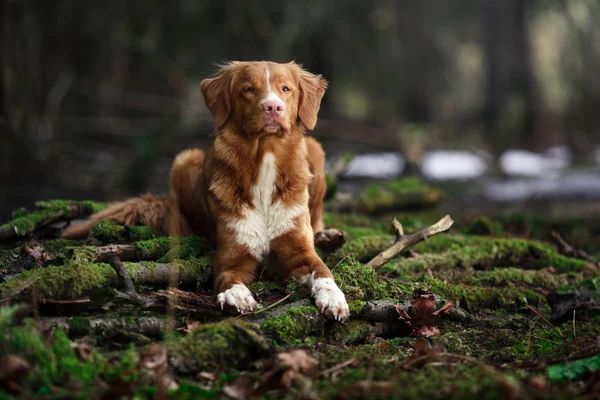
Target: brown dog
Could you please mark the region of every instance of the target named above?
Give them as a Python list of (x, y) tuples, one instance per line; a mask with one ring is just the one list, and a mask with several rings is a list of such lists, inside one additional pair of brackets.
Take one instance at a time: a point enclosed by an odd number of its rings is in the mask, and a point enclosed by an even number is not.
[(287, 274), (310, 286), (316, 305), (324, 315), (341, 321), (349, 316), (349, 309), (343, 294), (334, 282), (331, 272), (315, 252), (313, 234), (323, 229), (322, 215), (325, 190), (324, 151), (314, 139), (304, 137), (305, 128), (312, 130), (316, 123), (321, 100), (327, 86), (325, 80), (304, 70), (293, 62), (286, 64), (267, 62), (233, 62), (223, 66), (212, 78), (202, 80), (201, 89), (217, 130), (214, 144), (206, 153), (197, 149), (186, 150), (176, 157), (171, 172), (171, 192), (169, 196), (156, 197), (149, 195), (121, 203), (93, 216), (85, 223), (67, 228), (64, 237), (84, 237), (95, 222), (107, 218), (129, 225), (143, 223), (162, 230), (170, 235), (198, 235), (216, 240), (217, 250), (214, 262), (215, 292), (222, 307), (226, 304), (243, 313), (254, 310), (256, 303), (246, 285), (253, 280), (256, 267), (271, 252), (275, 252)]

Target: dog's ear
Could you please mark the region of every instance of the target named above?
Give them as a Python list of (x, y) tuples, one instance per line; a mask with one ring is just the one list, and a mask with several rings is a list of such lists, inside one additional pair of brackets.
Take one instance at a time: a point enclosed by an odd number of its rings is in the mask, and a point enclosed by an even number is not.
[(213, 117), (215, 128), (219, 128), (225, 124), (231, 112), (231, 103), (232, 83), (233, 71), (225, 66), (220, 69), (215, 75), (214, 77), (205, 79), (201, 82), (200, 87), (207, 106)]
[(300, 93), (298, 114), (299, 118), (308, 130), (313, 130), (316, 124), (322, 98), (327, 87), (327, 81), (320, 75), (315, 75), (304, 70), (300, 70), (299, 75), (299, 83)]

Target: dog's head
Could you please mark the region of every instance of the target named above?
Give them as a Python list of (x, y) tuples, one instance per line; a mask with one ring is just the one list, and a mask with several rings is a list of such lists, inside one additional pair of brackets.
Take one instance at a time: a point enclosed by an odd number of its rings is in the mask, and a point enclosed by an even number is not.
[(268, 62), (231, 62), (221, 67), (214, 77), (201, 81), (201, 89), (208, 108), (213, 116), (214, 124), (217, 129), (229, 126), (236, 131), (249, 136), (272, 135), (284, 135), (296, 127), (302, 125), (312, 131), (317, 121), (317, 116), (327, 83), (321, 76), (307, 72), (294, 62), (283, 64)]

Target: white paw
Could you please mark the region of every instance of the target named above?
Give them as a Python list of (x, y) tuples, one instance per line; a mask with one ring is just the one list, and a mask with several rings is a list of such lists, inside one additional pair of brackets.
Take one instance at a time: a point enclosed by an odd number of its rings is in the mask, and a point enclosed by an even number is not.
[(315, 302), (316, 306), (324, 316), (335, 320), (342, 321), (349, 317), (349, 308), (342, 291), (338, 288), (333, 279), (329, 278), (318, 278), (311, 281), (311, 289)]
[(223, 310), (225, 304), (226, 304), (234, 308), (242, 314), (253, 311), (257, 304), (248, 288), (242, 284), (235, 284), (229, 289), (218, 294), (217, 300)]

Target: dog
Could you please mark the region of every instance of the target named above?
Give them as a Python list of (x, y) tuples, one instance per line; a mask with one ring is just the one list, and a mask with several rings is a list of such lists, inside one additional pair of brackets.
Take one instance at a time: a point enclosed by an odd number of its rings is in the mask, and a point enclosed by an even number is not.
[(322, 76), (310, 73), (294, 62), (283, 64), (262, 61), (258, 62), (231, 62), (221, 66), (216, 74), (202, 81), (200, 86), (207, 106), (212, 115), (216, 131), (214, 143), (209, 150), (191, 149), (182, 152), (175, 159), (170, 172), (170, 194), (161, 196), (147, 195), (120, 203), (92, 216), (84, 223), (68, 227), (62, 236), (69, 238), (84, 238), (94, 224), (105, 218), (127, 225), (142, 223), (174, 236), (198, 235), (216, 241), (216, 254), (214, 260), (214, 288), (219, 305), (231, 307), (240, 313), (252, 312), (257, 305), (247, 285), (253, 281), (257, 265), (271, 253), (275, 253), (285, 274), (309, 286), (316, 305), (322, 314), (331, 319), (344, 320), (349, 316), (349, 309), (343, 293), (337, 286), (329, 269), (314, 251), (314, 233), (323, 230), (323, 199), (326, 191), (325, 172), (325, 152), (315, 139), (304, 136), (306, 130), (314, 129), (327, 82)]

